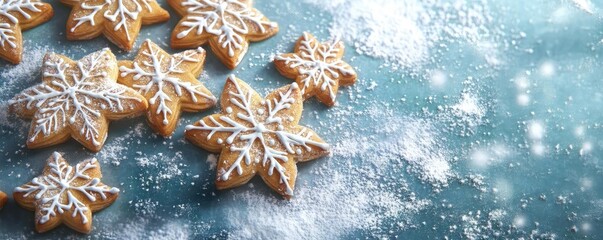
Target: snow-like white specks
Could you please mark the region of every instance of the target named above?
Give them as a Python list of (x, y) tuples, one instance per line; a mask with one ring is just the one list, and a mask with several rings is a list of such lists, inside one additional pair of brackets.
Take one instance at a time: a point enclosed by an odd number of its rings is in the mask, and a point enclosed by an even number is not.
[(516, 103), (520, 106), (528, 106), (531, 102), (530, 92), (530, 88), (531, 84), (529, 79), (525, 74), (521, 74), (511, 80), (515, 83), (515, 86), (517, 94), (516, 99)]
[(544, 77), (549, 78), (556, 74), (556, 66), (554, 62), (550, 61), (544, 61), (540, 66), (538, 70), (539, 74)]
[(448, 80), (448, 77), (445, 72), (444, 72), (440, 70), (432, 70), (431, 72), (430, 70), (429, 76), (430, 84), (432, 88), (440, 89), (444, 87), (446, 84)]
[(531, 153), (537, 156), (542, 156), (547, 152), (547, 148), (543, 141), (545, 137), (546, 133), (546, 129), (544, 123), (538, 120), (532, 120), (527, 123), (526, 131), (529, 142)]

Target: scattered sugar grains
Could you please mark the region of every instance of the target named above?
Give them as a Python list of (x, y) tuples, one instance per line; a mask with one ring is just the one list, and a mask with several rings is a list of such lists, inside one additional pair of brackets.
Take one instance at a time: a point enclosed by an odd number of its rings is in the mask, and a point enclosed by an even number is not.
[(209, 166), (209, 170), (214, 170), (216, 168), (218, 159), (218, 155), (214, 154), (209, 154), (206, 161)]
[(143, 218), (126, 224), (120, 224), (117, 226), (112, 225), (108, 226), (111, 229), (98, 229), (94, 231), (93, 238), (112, 239), (155, 239), (159, 240), (176, 239), (189, 239), (194, 229), (189, 225), (185, 223), (174, 221), (168, 222), (158, 227), (154, 224), (150, 224), (147, 219)]
[(125, 153), (128, 149), (128, 146), (134, 142), (137, 141), (143, 137), (144, 130), (147, 126), (143, 123), (139, 123), (132, 128), (128, 130), (128, 132), (113, 139), (106, 144), (96, 156), (99, 159), (104, 163), (110, 163), (116, 166), (120, 165), (121, 161), (127, 158)]
[(445, 1), (402, 0), (397, 1), (381, 0), (341, 0), (337, 1), (317, 0), (304, 0), (309, 3), (318, 6), (333, 15), (333, 22), (330, 28), (331, 35), (341, 37), (356, 49), (358, 53), (383, 59), (395, 68), (412, 68), (421, 66), (432, 58), (430, 49), (439, 45), (446, 39), (466, 41), (483, 53), (488, 62), (494, 64), (500, 63), (496, 56), (497, 48), (496, 41), (490, 39), (495, 27), (487, 25), (491, 19), (483, 3), (479, 1), (456, 1), (452, 4)]
[(3, 91), (0, 92), (0, 96), (4, 99), (13, 96), (5, 96), (5, 94), (11, 94), (18, 91), (13, 88), (24, 86), (30, 86), (23, 83), (34, 83), (41, 82), (41, 79), (34, 78), (40, 73), (40, 69), (42, 65), (42, 60), (44, 56), (51, 49), (47, 46), (40, 46), (28, 47), (26, 46), (24, 51), (28, 53), (23, 55), (23, 58), (21, 63), (17, 65), (9, 65), (4, 69), (0, 71), (0, 78), (5, 80), (0, 87)]
[[(298, 181), (295, 198), (289, 202), (285, 201), (253, 191), (245, 191), (234, 199), (242, 204), (244, 209), (236, 208), (229, 208), (227, 212), (228, 223), (234, 228), (228, 235), (234, 239), (246, 239), (253, 238), (266, 239), (275, 237), (286, 239), (297, 239), (301, 237), (308, 239), (326, 239), (344, 237), (356, 230), (365, 230), (377, 236), (381, 235), (386, 236), (387, 232), (379, 232), (385, 229), (404, 229), (412, 226), (409, 218), (431, 203), (426, 200), (419, 200), (412, 194), (406, 194), (406, 185), (386, 191), (376, 179), (367, 179), (322, 169), (330, 173), (319, 179), (314, 186), (308, 187)], [(393, 223), (387, 220), (396, 219)]]
[(21, 64), (15, 65), (8, 65), (4, 68), (0, 70), (0, 79), (5, 80), (0, 83), (0, 100), (2, 100), (0, 104), (0, 126), (15, 128), (21, 125), (21, 121), (13, 121), (11, 116), (9, 116), (8, 107), (8, 101), (6, 101), (14, 96), (10, 95), (18, 91), (20, 89), (30, 85), (27, 83), (33, 83), (41, 81), (35, 77), (41, 72), (39, 70), (42, 64), (42, 59), (48, 50), (48, 46), (40, 46), (30, 47), (26, 46), (25, 51), (29, 54), (24, 54)]
[(459, 101), (451, 106), (447, 105), (438, 108), (442, 111), (437, 116), (438, 120), (447, 123), (451, 131), (452, 131), (461, 136), (466, 136), (474, 134), (474, 129), (484, 123), (487, 111), (487, 107), (483, 104), (477, 95), (471, 91), (464, 91), (460, 96)]

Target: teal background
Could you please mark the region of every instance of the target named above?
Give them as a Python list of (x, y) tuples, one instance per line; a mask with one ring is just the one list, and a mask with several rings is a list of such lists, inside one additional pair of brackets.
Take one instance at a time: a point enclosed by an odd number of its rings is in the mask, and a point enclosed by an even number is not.
[[(332, 174), (320, 174), (320, 170), (341, 168), (341, 177), (358, 181), (384, 181), (382, 192), (395, 192), (403, 203), (415, 198), (430, 202), (417, 211), (384, 216), (372, 227), (356, 226), (344, 227), (323, 238), (365, 238), (392, 237), (425, 239), (466, 238), (469, 230), (479, 230), (475, 237), (516, 238), (603, 238), (603, 167), (601, 161), (603, 150), (603, 101), (602, 84), (603, 22), (599, 13), (588, 14), (576, 8), (568, 1), (510, 1), (485, 1), (492, 11), (492, 28), (505, 26), (497, 41), (506, 45), (500, 54), (505, 63), (493, 67), (466, 42), (455, 41), (433, 47), (433, 60), (418, 68), (391, 70), (382, 67), (385, 61), (356, 53), (349, 42), (344, 59), (357, 68), (359, 79), (355, 86), (340, 89), (337, 106), (330, 110), (314, 100), (307, 101), (301, 123), (312, 128), (326, 141), (335, 146), (351, 138), (367, 135), (367, 143), (383, 141), (405, 141), (404, 136), (393, 131), (380, 131), (378, 122), (386, 119), (370, 115), (381, 109), (399, 124), (409, 119), (429, 121), (439, 138), (434, 149), (445, 149), (453, 174), (444, 186), (435, 186), (422, 178), (421, 173), (409, 169), (403, 156), (392, 156), (399, 161), (372, 163), (367, 161), (383, 154), (381, 149), (366, 148), (361, 154), (338, 154), (306, 164), (300, 164), (296, 192), (313, 187), (319, 180), (328, 181)], [(27, 150), (24, 145), (29, 123), (6, 113), (0, 114), (0, 190), (8, 192), (38, 175), (52, 151), (60, 151), (72, 165), (93, 155), (101, 161), (105, 183), (122, 189), (120, 196), (112, 206), (94, 215), (92, 234), (86, 237), (62, 226), (46, 234), (34, 234), (33, 213), (18, 207), (12, 199), (0, 213), (0, 238), (75, 238), (79, 237), (116, 239), (131, 238), (212, 238), (245, 237), (231, 233), (247, 226), (233, 225), (229, 218), (238, 217), (253, 220), (254, 198), (264, 206), (271, 204), (283, 209), (294, 208), (304, 200), (303, 206), (312, 208), (311, 199), (331, 197), (302, 194), (289, 204), (273, 193), (257, 178), (252, 181), (253, 187), (246, 186), (230, 191), (217, 191), (212, 183), (216, 172), (209, 167), (207, 152), (183, 140), (184, 125), (220, 110), (216, 107), (204, 112), (183, 114), (179, 128), (171, 138), (157, 137), (147, 126), (143, 117), (112, 122), (105, 148), (99, 154), (91, 154), (74, 141), (40, 150)], [(278, 74), (270, 61), (271, 54), (291, 51), (296, 38), (304, 31), (310, 31), (321, 39), (327, 39), (332, 16), (317, 6), (298, 1), (271, 1), (256, 1), (255, 6), (280, 26), (279, 34), (263, 42), (252, 43), (246, 57), (236, 70), (230, 72), (209, 50), (202, 80), (215, 96), (219, 96), (226, 78), (231, 73), (246, 81), (262, 95), (291, 82)], [(143, 27), (133, 52), (128, 53), (121, 51), (102, 37), (87, 41), (70, 42), (65, 39), (65, 23), (70, 9), (56, 1), (51, 1), (56, 13), (52, 21), (24, 33), (26, 56), (47, 49), (77, 59), (104, 47), (110, 47), (119, 60), (132, 59), (143, 40), (149, 38), (171, 52), (177, 52), (167, 47), (171, 30), (180, 18), (163, 0), (159, 3), (173, 15), (169, 22)], [(480, 124), (468, 128), (472, 133), (468, 134), (453, 122), (438, 117), (438, 107), (451, 106), (458, 102), (464, 90), (478, 95), (485, 112)], [(2, 110), (6, 111), (6, 103), (14, 94), (40, 81), (39, 69), (12, 65), (1, 61), (0, 74), (17, 68), (28, 70), (9, 79), (0, 77)], [(496, 164), (476, 169), (470, 165), (475, 149), (487, 149), (498, 144), (506, 146), (509, 152)], [(547, 150), (541, 157), (532, 153), (526, 127), (534, 119), (547, 127), (542, 141)], [(529, 71), (531, 105), (522, 108), (516, 104), (517, 90), (513, 79)], [(445, 88), (435, 89), (430, 85), (427, 72), (431, 69), (445, 69), (450, 76)], [(368, 177), (351, 169), (362, 169), (372, 164), (392, 164), (377, 176)], [(560, 7), (568, 10), (569, 20), (561, 24), (551, 23), (550, 18)], [(250, 222), (249, 236), (268, 238), (270, 231)], [(538, 75), (539, 67), (546, 62), (554, 62), (555, 74), (549, 77)], [(488, 214), (498, 209), (507, 213), (499, 219), (489, 219)], [(588, 141), (593, 149), (580, 155), (580, 150)], [(578, 137), (574, 130), (581, 125), (586, 130)], [(471, 181), (476, 174), (483, 178), (481, 182)], [(269, 213), (256, 218), (269, 218), (278, 215)], [(138, 161), (142, 156), (150, 159), (147, 164)], [(307, 228), (328, 228), (322, 225), (308, 225)], [(285, 215), (290, 220), (301, 216)], [(370, 88), (373, 81), (379, 86)]]

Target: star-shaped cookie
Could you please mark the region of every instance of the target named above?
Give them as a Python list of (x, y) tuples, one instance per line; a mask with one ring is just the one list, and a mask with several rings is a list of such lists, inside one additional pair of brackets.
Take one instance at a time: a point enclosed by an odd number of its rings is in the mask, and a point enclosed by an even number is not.
[(0, 209), (2, 209), (4, 207), (8, 200), (7, 196), (4, 192), (0, 191)]
[(22, 58), (23, 47), (22, 43), (23, 41), (21, 31), (29, 29), (34, 27), (49, 20), (54, 14), (53, 10), (50, 4), (44, 3), (38, 0), (0, 0), (0, 57), (14, 64), (18, 64)]
[(62, 3), (73, 7), (66, 25), (67, 39), (72, 40), (85, 40), (94, 38), (98, 36), (102, 33), (112, 42), (124, 50), (131, 50), (140, 31), (141, 25), (149, 25), (169, 20), (169, 13), (160, 7), (156, 0), (61, 0)]
[(276, 56), (274, 62), (277, 69), (281, 74), (288, 78), (294, 79), (299, 85), (303, 94), (304, 100), (316, 95), (318, 100), (329, 106), (335, 105), (337, 91), (340, 85), (345, 86), (354, 84), (357, 78), (356, 72), (350, 65), (341, 60), (344, 53), (344, 46), (343, 42), (337, 40), (329, 42), (321, 43), (312, 35), (308, 33), (304, 33), (297, 41), (294, 49), (294, 53), (287, 53)]
[(293, 194), (297, 171), (296, 163), (312, 160), (328, 154), (331, 148), (312, 130), (298, 124), (303, 110), (303, 100), (299, 89), (296, 83), (280, 88), (271, 93), (264, 99), (244, 82), (231, 75), (227, 80), (221, 98), (222, 113), (206, 117), (192, 125), (186, 126), (185, 137), (194, 144), (212, 152), (220, 152), (216, 182), (217, 189), (225, 189), (239, 186), (249, 181), (256, 173), (260, 175), (266, 184), (286, 198), (290, 198)]
[(63, 223), (75, 230), (84, 233), (90, 233), (92, 228), (92, 214), (111, 205), (118, 197), (119, 189), (105, 185), (101, 181), (102, 176), (99, 162), (94, 158), (82, 161), (74, 167), (70, 166), (59, 153), (55, 152), (47, 161), (47, 165), (40, 176), (36, 177), (30, 182), (14, 189), (13, 196), (16, 202), (23, 207), (31, 211), (35, 211), (35, 230), (40, 233), (48, 231)]
[(202, 72), (206, 54), (202, 47), (195, 50), (188, 50), (178, 54), (170, 55), (154, 43), (148, 40), (142, 45), (134, 61), (119, 61), (120, 73), (119, 82), (135, 89), (148, 100), (149, 108), (146, 115), (149, 123), (156, 132), (164, 136), (168, 136), (172, 134), (177, 126), (181, 110), (188, 111), (200, 111), (216, 105), (216, 99), (204, 85), (196, 79)]
[(100, 151), (106, 139), (109, 121), (135, 115), (141, 113), (147, 109), (146, 99), (134, 90), (117, 83), (118, 70), (116, 58), (109, 49), (104, 49), (86, 56), (77, 62), (58, 54), (50, 53), (45, 56), (43, 62), (43, 83), (36, 85), (25, 90), (9, 101), (11, 110), (21, 117), (33, 119), (31, 125), (27, 142), (28, 148), (41, 148), (61, 143), (67, 141), (70, 136), (92, 151)]
[(278, 27), (277, 23), (269, 21), (263, 14), (252, 6), (252, 0), (168, 0), (168, 3), (183, 17), (174, 29), (172, 33), (171, 44), (173, 48), (186, 48), (197, 47), (208, 42), (212, 50), (225, 65), (230, 69), (234, 69), (241, 61), (248, 49), (249, 41), (255, 42), (263, 40), (275, 35), (278, 31)]

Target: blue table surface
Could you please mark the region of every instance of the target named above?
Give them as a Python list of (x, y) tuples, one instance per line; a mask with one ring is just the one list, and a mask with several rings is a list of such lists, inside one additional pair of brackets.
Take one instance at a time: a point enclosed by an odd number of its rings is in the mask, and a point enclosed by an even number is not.
[[(91, 153), (73, 141), (44, 149), (29, 150), (24, 145), (29, 122), (6, 112), (8, 100), (23, 89), (40, 81), (39, 67), (45, 51), (53, 51), (77, 59), (104, 47), (110, 47), (119, 59), (132, 59), (144, 39), (151, 39), (171, 52), (178, 52), (168, 47), (171, 30), (180, 18), (163, 0), (158, 2), (173, 15), (169, 22), (143, 27), (133, 52), (121, 51), (102, 37), (87, 41), (68, 41), (65, 37), (65, 23), (70, 9), (56, 1), (51, 1), (56, 13), (50, 22), (24, 32), (25, 46), (24, 61), (19, 66), (0, 61), (0, 190), (8, 192), (38, 175), (52, 151), (60, 151), (71, 164), (90, 157), (98, 157), (103, 169), (103, 182), (122, 189), (116, 203), (93, 216), (93, 232), (89, 235), (79, 234), (64, 226), (43, 234), (34, 233), (33, 213), (19, 207), (12, 199), (0, 213), (0, 239), (23, 238), (55, 239), (60, 238), (124, 239), (151, 238), (304, 238), (309, 239), (397, 237), (425, 239), (494, 237), (499, 238), (603, 238), (603, 126), (603, 60), (603, 21), (598, 10), (603, 4), (594, 2), (590, 14), (569, 0), (543, 1), (474, 1), (488, 10), (488, 21), (480, 25), (488, 30), (495, 47), (485, 55), (475, 43), (443, 34), (442, 40), (430, 46), (428, 59), (419, 65), (395, 67), (382, 58), (370, 56), (355, 49), (362, 43), (348, 42), (344, 59), (357, 69), (360, 78), (354, 86), (340, 88), (337, 107), (327, 108), (314, 99), (305, 103), (301, 123), (314, 129), (334, 150), (330, 156), (300, 165), (295, 197), (290, 201), (283, 200), (256, 178), (247, 185), (232, 190), (218, 191), (214, 185), (216, 157), (184, 140), (184, 126), (219, 110), (219, 106), (201, 113), (184, 113), (175, 134), (167, 139), (154, 135), (142, 117), (112, 122), (105, 146), (98, 154)], [(280, 25), (280, 32), (268, 40), (252, 44), (246, 57), (236, 70), (230, 71), (212, 53), (208, 54), (204, 72), (200, 79), (218, 97), (226, 78), (231, 73), (245, 80), (262, 95), (291, 82), (276, 71), (270, 59), (276, 53), (289, 52), (303, 31), (309, 31), (324, 40), (329, 38), (331, 24), (348, 3), (338, 10), (324, 9), (319, 5), (300, 1), (257, 0), (254, 6)]]

